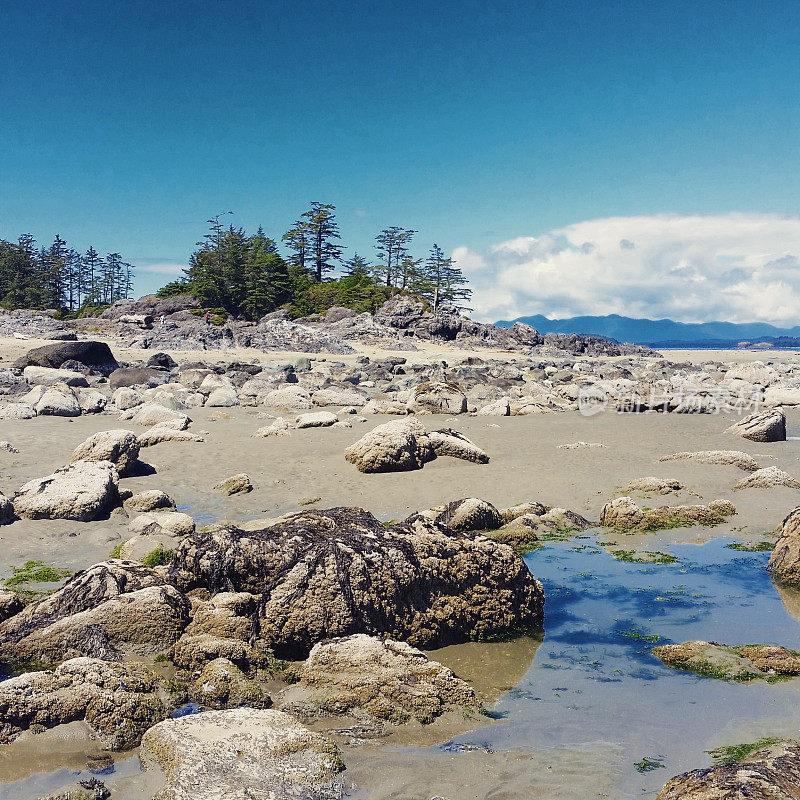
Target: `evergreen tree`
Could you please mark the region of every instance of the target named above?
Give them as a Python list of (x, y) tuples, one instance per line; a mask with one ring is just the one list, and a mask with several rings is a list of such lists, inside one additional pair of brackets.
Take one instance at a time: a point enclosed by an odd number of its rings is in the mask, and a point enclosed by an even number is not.
[(339, 228), (334, 216), (335, 206), (312, 201), (311, 208), (302, 215), (305, 221), (304, 232), (310, 249), (311, 261), (310, 268), (317, 282), (322, 282), (328, 273), (334, 269), (334, 262), (341, 262), (343, 247), (337, 243), (340, 238)]
[(91, 245), (86, 252), (82, 260), (85, 302), (92, 305), (96, 305), (103, 302), (103, 288), (102, 284), (104, 267), (104, 262), (97, 251)]
[(289, 264), (301, 272), (307, 271), (307, 265), (310, 255), (310, 238), (306, 220), (298, 220), (294, 223), (294, 227), (288, 231), (282, 236), (282, 240), (292, 252), (289, 258)]
[(396, 286), (396, 273), (400, 264), (409, 256), (408, 246), (413, 236), (417, 231), (394, 226), (383, 230), (375, 237), (375, 248), (381, 261), (374, 269), (376, 281), (384, 283), (387, 287)]
[(373, 270), (373, 266), (365, 259), (357, 253), (355, 253), (350, 260), (344, 264), (344, 277), (363, 276), (370, 276)]

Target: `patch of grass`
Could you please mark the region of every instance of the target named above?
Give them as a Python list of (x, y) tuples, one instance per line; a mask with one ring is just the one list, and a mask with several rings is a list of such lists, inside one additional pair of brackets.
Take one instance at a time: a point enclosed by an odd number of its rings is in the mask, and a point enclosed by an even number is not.
[(643, 773), (665, 767), (662, 756), (656, 757), (643, 757), (640, 761), (633, 763), (638, 773)]
[(729, 549), (740, 551), (753, 552), (765, 552), (772, 551), (774, 547), (774, 543), (767, 541), (761, 541), (757, 542), (740, 542), (732, 543), (726, 546)]
[(141, 563), (145, 566), (150, 567), (162, 566), (171, 563), (174, 556), (174, 552), (173, 550), (162, 548), (164, 547), (160, 545), (150, 552), (141, 559)]
[(706, 751), (714, 760), (716, 764), (731, 764), (740, 762), (752, 753), (764, 748), (770, 747), (785, 740), (777, 738), (770, 737), (760, 739), (755, 742), (723, 746), (710, 751)]
[(31, 582), (37, 582), (44, 583), (57, 582), (73, 574), (70, 570), (58, 569), (46, 565), (43, 561), (29, 560), (21, 567), (12, 566), (13, 575), (4, 582), (7, 587), (12, 587)]
[(675, 563), (679, 560), (674, 556), (670, 554), (657, 551), (646, 551), (638, 552), (634, 550), (615, 550), (610, 552), (614, 558), (620, 561), (626, 562), (648, 564), (670, 564)]

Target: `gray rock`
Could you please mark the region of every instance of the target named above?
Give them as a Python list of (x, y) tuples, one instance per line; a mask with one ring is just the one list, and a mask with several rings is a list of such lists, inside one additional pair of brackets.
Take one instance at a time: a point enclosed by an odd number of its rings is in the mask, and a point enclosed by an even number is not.
[(786, 419), (782, 408), (774, 408), (752, 414), (735, 424), (727, 428), (725, 432), (739, 435), (746, 439), (759, 442), (773, 442), (786, 440)]
[(416, 418), (406, 418), (385, 423), (378, 426), (345, 450), (345, 458), (362, 472), (368, 473), (394, 471), (404, 471), (418, 469), (435, 457), (430, 439), (423, 425)]
[(140, 446), (136, 434), (127, 430), (112, 430), (99, 432), (91, 436), (76, 448), (71, 457), (70, 464), (79, 461), (89, 461), (93, 462), (106, 461), (115, 465), (120, 476), (125, 477), (133, 472), (137, 464)]

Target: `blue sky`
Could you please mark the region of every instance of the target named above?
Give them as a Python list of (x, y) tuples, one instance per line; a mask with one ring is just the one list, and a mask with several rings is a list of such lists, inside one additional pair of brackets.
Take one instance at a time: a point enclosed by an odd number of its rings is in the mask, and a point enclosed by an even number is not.
[[(150, 271), (185, 263), (209, 215), (232, 208), (235, 223), (279, 236), (312, 200), (335, 203), (348, 250), (370, 255), (373, 235), (388, 224), (417, 228), (420, 255), (434, 240), (480, 272), (503, 270), (490, 255), (517, 237), (539, 238), (585, 221), (665, 215), (797, 214), (800, 183), (800, 2), (768, 2), (369, 2), (313, 3), (190, 2), (117, 4), (43, 1), (3, 5), (0, 57), (0, 236), (8, 239), (29, 231), (46, 241), (58, 232), (74, 246), (120, 251), (140, 267), (139, 291), (152, 289), (170, 276)], [(785, 247), (768, 253), (770, 260), (794, 254), (794, 228)], [(479, 315), (503, 310), (479, 297)], [(548, 313), (536, 304), (535, 290), (522, 311)], [(583, 306), (562, 303), (563, 310), (585, 313)], [(758, 312), (777, 320), (777, 308)]]

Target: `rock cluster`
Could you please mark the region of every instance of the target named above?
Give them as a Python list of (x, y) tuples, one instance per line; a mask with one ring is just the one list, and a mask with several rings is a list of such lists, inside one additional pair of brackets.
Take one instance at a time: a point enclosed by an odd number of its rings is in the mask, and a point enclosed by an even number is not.
[(735, 507), (729, 501), (716, 500), (706, 505), (695, 505), (663, 506), (653, 509), (642, 509), (628, 495), (615, 499), (604, 506), (601, 512), (599, 525), (624, 530), (653, 530), (696, 525), (715, 525), (724, 522), (726, 517), (736, 513)]

